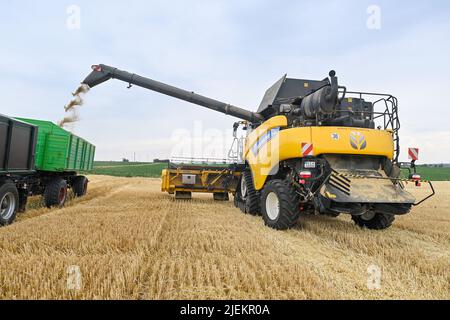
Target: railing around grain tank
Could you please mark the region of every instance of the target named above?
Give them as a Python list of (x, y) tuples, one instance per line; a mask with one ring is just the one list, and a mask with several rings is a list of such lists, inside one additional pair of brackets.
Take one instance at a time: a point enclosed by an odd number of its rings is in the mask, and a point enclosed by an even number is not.
[[(341, 92), (344, 93), (345, 97), (353, 97), (366, 100), (367, 101), (373, 101), (373, 111), (371, 112), (358, 111), (358, 114), (364, 114), (371, 115), (373, 120), (376, 121), (377, 128), (385, 130), (391, 130), (393, 134), (394, 148), (394, 162), (398, 162), (398, 159), (400, 151), (400, 143), (399, 136), (400, 122), (398, 114), (398, 102), (397, 98), (390, 94), (363, 92), (345, 91)], [(382, 105), (381, 111), (375, 111), (377, 106), (378, 105)], [(369, 97), (369, 99), (365, 99), (365, 97)]]

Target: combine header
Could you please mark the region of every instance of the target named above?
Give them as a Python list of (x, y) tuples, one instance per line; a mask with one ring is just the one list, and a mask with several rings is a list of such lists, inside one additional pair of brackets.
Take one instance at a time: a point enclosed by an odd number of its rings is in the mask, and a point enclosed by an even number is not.
[(404, 183), (411, 180), (420, 186), (420, 177), (414, 172), (409, 179), (401, 179), (398, 158), (400, 149), (398, 107), (396, 97), (386, 94), (351, 92), (339, 85), (335, 72), (331, 71), (328, 77), (322, 80), (291, 79), (284, 76), (268, 89), (257, 111), (253, 112), (134, 74), (104, 65), (93, 65), (91, 74), (82, 82), (92, 88), (110, 79), (116, 79), (151, 90), (193, 103), (244, 120), (234, 124), (235, 133), (239, 126), (248, 131), (241, 157), (243, 161), (224, 168), (198, 167), (170, 167), (162, 173), (162, 191), (178, 194), (180, 198), (190, 198), (190, 192), (213, 192), (216, 199), (228, 199), (228, 193), (234, 194), (234, 204), (247, 214), (261, 214), (267, 226), (277, 229), (288, 229), (295, 225), (301, 213), (321, 214), (335, 216), (342, 213), (350, 214), (357, 225), (373, 229), (384, 229), (390, 227), (396, 216), (408, 213), (412, 206), (419, 204), (404, 188)]
[(214, 200), (221, 201), (229, 201), (229, 193), (235, 193), (240, 176), (240, 170), (235, 166), (191, 165), (170, 163), (168, 169), (162, 170), (162, 191), (171, 194), (175, 194), (175, 199), (191, 199), (192, 192), (209, 193), (213, 193)]

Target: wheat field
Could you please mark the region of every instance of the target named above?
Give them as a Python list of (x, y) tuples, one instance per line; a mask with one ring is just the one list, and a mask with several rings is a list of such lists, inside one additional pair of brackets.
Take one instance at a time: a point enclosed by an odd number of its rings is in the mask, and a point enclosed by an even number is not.
[[(31, 201), (28, 212), (20, 215), (15, 224), (0, 229), (0, 298), (5, 299), (380, 299), (449, 299), (450, 261), (450, 182), (436, 182), (438, 195), (406, 216), (398, 217), (392, 229), (379, 232), (358, 229), (347, 216), (333, 218), (312, 216), (302, 217), (294, 230), (280, 232), (264, 227), (261, 218), (243, 214), (230, 203), (215, 203), (210, 195), (196, 195), (192, 201), (176, 201), (170, 196), (159, 191), (159, 179), (90, 176), (90, 191), (85, 198), (71, 200), (65, 209), (48, 209), (40, 207), (39, 200)], [(379, 287), (369, 289), (368, 284), (373, 266), (380, 269)], [(73, 265), (80, 271), (73, 287)], [(425, 194), (424, 188), (418, 190), (411, 188), (418, 197)]]

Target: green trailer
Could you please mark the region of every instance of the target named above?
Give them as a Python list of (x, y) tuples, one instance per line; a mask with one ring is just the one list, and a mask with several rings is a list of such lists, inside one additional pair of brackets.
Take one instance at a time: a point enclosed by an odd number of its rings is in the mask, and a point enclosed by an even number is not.
[(65, 204), (69, 188), (77, 198), (83, 196), (87, 193), (88, 179), (84, 176), (78, 175), (78, 171), (87, 171), (92, 169), (95, 155), (95, 148), (92, 144), (48, 121), (19, 118), (15, 119), (0, 115), (0, 226), (12, 223), (16, 217), (16, 213), (25, 210), (28, 196), (42, 195), (47, 207), (61, 207)]
[(37, 139), (35, 165), (37, 170), (55, 172), (87, 171), (93, 169), (93, 165), (95, 152), (95, 147), (85, 140), (65, 130), (49, 121), (37, 120), (33, 119), (17, 118), (19, 120), (33, 125), (38, 127), (38, 135)]

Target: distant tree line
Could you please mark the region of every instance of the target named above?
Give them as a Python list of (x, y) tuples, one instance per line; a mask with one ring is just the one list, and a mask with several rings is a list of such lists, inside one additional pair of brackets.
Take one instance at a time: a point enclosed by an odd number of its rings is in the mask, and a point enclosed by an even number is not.
[(171, 161), (167, 159), (154, 159), (153, 162), (156, 163), (168, 163)]
[(425, 164), (420, 166), (427, 167), (433, 167), (437, 168), (450, 167), (450, 164), (446, 164), (443, 163), (439, 164)]

